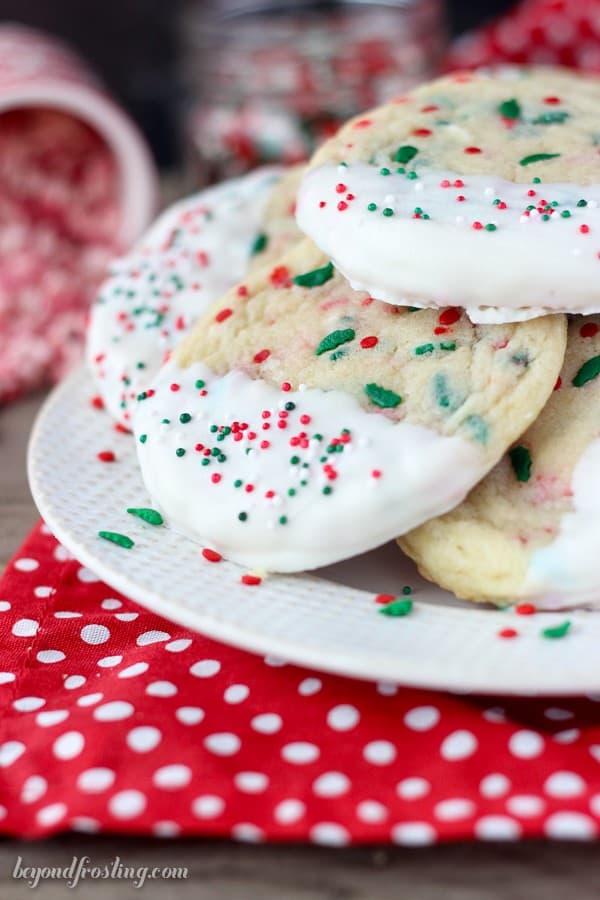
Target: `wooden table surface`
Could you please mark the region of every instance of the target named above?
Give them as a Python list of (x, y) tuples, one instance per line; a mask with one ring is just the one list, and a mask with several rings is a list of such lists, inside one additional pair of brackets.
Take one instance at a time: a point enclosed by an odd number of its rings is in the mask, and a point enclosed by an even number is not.
[[(383, 847), (339, 850), (300, 846), (257, 846), (199, 840), (167, 840), (69, 835), (41, 842), (7, 841), (0, 843), (0, 900), (31, 896), (32, 890), (21, 880), (13, 880), (12, 873), (19, 855), (27, 866), (68, 866), (74, 856), (89, 856), (93, 865), (102, 865), (118, 856), (125, 866), (185, 866), (190, 870), (187, 880), (146, 882), (141, 890), (124, 881), (83, 881), (71, 892), (62, 881), (43, 880), (33, 896), (58, 899), (73, 894), (83, 898), (174, 898), (202, 900), (373, 900), (435, 900), (561, 900), (566, 895), (572, 900), (597, 900), (600, 896), (600, 852), (595, 845), (534, 842), (518, 844), (468, 844), (412, 849)], [(26, 484), (25, 451), (29, 429), (42, 398), (36, 395), (0, 411), (0, 562), (8, 560), (37, 518)]]

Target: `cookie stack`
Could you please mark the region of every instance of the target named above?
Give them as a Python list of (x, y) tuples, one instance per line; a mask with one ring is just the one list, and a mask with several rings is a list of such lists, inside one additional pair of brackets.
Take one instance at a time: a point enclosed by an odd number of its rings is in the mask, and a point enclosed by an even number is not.
[[(464, 598), (505, 604), (526, 598), (547, 609), (595, 602), (595, 550), (600, 550), (600, 415), (600, 316), (600, 161), (600, 83), (558, 70), (532, 69), (448, 76), (349, 122), (315, 154), (306, 173), (292, 172), (275, 186), (257, 173), (263, 199), (225, 209), (221, 196), (193, 198), (161, 219), (146, 245), (118, 264), (93, 312), (89, 357), (110, 409), (134, 430), (141, 470), (150, 495), (170, 524), (253, 571), (293, 572), (316, 568), (371, 549), (395, 537), (427, 577)], [(207, 288), (211, 265), (224, 275)], [(218, 288), (228, 276), (231, 289), (222, 296)]]

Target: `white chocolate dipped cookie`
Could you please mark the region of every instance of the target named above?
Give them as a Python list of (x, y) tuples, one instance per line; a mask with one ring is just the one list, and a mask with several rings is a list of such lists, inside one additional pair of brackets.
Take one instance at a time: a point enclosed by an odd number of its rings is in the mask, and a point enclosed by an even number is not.
[(565, 317), (557, 316), (514, 325), (475, 326), (457, 309), (412, 311), (372, 300), (367, 294), (356, 292), (308, 239), (284, 256), (275, 267), (256, 272), (209, 309), (138, 401), (133, 419), (142, 476), (153, 501), (171, 525), (239, 563), (269, 571), (300, 571), (331, 563), (370, 549), (457, 505), (539, 412), (552, 389), (561, 366), (565, 344)]
[(284, 169), (266, 168), (201, 192), (175, 204), (164, 212), (136, 247), (126, 256), (116, 261), (92, 308), (87, 343), (87, 358), (106, 408), (117, 421), (129, 427), (131, 405), (196, 319), (210, 304), (244, 276), (253, 257), (268, 259), (271, 254), (279, 255), (298, 236), (291, 209), (299, 177), (296, 170), (282, 176)]
[(567, 349), (564, 365), (556, 388), (539, 417), (486, 478), (470, 494), (463, 504), (443, 517), (428, 522), (400, 539), (401, 548), (417, 562), (423, 575), (465, 599), (507, 603), (527, 600), (541, 609), (600, 605), (600, 317), (574, 318), (569, 325)]
[(405, 96), (350, 121), (315, 154), (298, 196), (297, 222), (356, 288), (387, 302), (433, 307), (462, 306), (475, 322), (517, 321), (554, 312), (600, 312), (600, 80), (559, 69), (533, 68), (450, 75), (420, 87)]

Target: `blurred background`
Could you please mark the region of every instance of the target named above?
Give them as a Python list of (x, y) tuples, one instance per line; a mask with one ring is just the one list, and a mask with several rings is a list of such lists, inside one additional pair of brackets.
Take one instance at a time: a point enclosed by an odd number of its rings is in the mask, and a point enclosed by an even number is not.
[[(304, 8), (304, 19), (309, 18), (308, 7), (313, 7), (317, 18), (339, 17), (342, 6), (357, 20), (356, 29), (360, 29), (365, 8), (370, 19), (383, 11), (374, 30), (391, 43), (401, 44), (398, 51), (401, 58), (406, 31), (412, 31), (405, 43), (414, 39), (414, 11), (427, 7), (427, 32), (429, 64), (435, 66), (446, 39), (464, 32), (499, 14), (512, 4), (507, 0), (454, 0), (420, 3), (397, 1), (364, 4), (362, 14), (357, 3), (314, 3), (242, 0), (121, 0), (117, 3), (93, 0), (0, 0), (0, 19), (17, 22), (41, 29), (64, 39), (85, 58), (143, 130), (161, 167), (172, 167), (182, 162), (186, 149), (181, 117), (193, 110), (195, 102), (203, 98), (216, 99), (211, 81), (210, 62), (219, 65), (214, 57), (219, 45), (205, 43), (200, 26), (221, 14), (230, 14), (219, 36), (224, 43), (251, 41), (258, 45), (260, 35), (248, 25), (253, 17), (265, 42), (274, 40), (264, 29), (265, 17), (255, 11), (261, 7), (269, 10), (269, 20), (280, 11), (279, 19), (298, 17)], [(312, 50), (323, 59), (336, 41), (336, 27), (325, 24), (321, 42)], [(285, 42), (289, 51), (296, 44), (297, 37)], [(258, 87), (245, 83), (248, 90)], [(243, 11), (253, 14), (244, 19)]]
[(80, 359), (88, 309), (112, 259), (125, 251), (146, 229), (160, 207), (193, 190), (268, 163), (292, 164), (304, 159), (348, 117), (400, 95), (419, 82), (450, 69), (509, 63), (558, 64), (600, 73), (600, 0), (343, 0), (118, 0), (0, 0), (0, 404), (60, 377)]

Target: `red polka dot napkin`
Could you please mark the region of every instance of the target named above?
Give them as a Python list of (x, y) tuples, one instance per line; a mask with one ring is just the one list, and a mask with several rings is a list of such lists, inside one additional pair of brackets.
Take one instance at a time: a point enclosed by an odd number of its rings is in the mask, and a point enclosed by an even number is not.
[(43, 526), (36, 527), (0, 580), (0, 832), (21, 836), (41, 836), (68, 829), (162, 835), (218, 835), (243, 840), (309, 841), (329, 845), (380, 842), (414, 845), (458, 839), (513, 840), (525, 835), (594, 840), (600, 831), (600, 698), (548, 700), (467, 697), (357, 681), (305, 670), (276, 659), (258, 657), (215, 642), (153, 615), (115, 592), (74, 560)]

